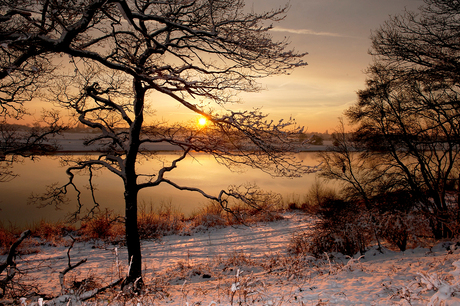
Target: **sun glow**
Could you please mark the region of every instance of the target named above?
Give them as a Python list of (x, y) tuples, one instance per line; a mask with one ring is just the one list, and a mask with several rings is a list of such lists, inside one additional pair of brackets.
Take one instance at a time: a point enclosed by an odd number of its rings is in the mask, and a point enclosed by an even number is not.
[(206, 125), (208, 120), (204, 117), (200, 117), (198, 120), (198, 124), (200, 127), (204, 127)]

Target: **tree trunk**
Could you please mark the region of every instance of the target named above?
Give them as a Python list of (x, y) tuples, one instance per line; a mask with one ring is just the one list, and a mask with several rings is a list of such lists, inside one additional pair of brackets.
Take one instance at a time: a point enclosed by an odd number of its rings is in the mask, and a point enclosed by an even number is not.
[(142, 260), (137, 218), (137, 199), (138, 191), (136, 186), (132, 187), (126, 185), (124, 194), (125, 200), (125, 220), (126, 242), (128, 252), (129, 266), (128, 276), (124, 284), (134, 284), (134, 289), (139, 288), (142, 283)]

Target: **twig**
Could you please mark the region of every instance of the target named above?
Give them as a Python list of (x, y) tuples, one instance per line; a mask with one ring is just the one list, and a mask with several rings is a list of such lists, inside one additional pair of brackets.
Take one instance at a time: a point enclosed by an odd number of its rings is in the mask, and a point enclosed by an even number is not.
[(68, 261), (68, 265), (64, 270), (59, 273), (59, 280), (61, 288), (61, 294), (65, 294), (65, 289), (64, 282), (65, 274), (66, 274), (70, 271), (76, 268), (87, 261), (87, 259), (86, 258), (81, 260), (77, 263), (75, 265), (71, 265), (70, 252), (75, 242), (75, 240), (72, 236), (72, 243), (68, 249), (67, 252)]
[[(72, 243), (67, 251), (68, 265), (59, 275), (59, 279), (61, 287), (61, 296), (66, 294), (65, 290), (64, 281), (65, 274), (81, 265), (87, 261), (87, 258), (80, 260), (77, 264), (71, 265), (70, 252), (76, 240), (72, 237)], [(80, 301), (84, 301), (89, 299), (93, 297), (99, 293), (120, 283), (124, 278), (120, 278), (114, 281), (103, 287), (83, 292), (83, 293), (74, 297)]]
[(123, 281), (123, 278), (119, 278), (119, 279), (103, 287), (88, 291), (85, 292), (79, 296), (79, 298), (82, 302), (83, 301), (87, 300), (93, 297), (97, 294), (101, 292), (106, 290), (119, 284)]

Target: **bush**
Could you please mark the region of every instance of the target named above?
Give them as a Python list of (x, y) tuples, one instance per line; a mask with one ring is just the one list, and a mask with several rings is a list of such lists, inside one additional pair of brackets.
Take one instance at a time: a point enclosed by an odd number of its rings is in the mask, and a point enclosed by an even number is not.
[(68, 223), (60, 222), (49, 222), (42, 220), (39, 223), (33, 226), (32, 235), (45, 241), (58, 241), (72, 233), (76, 231), (76, 227)]
[(141, 205), (138, 217), (138, 226), (139, 234), (141, 239), (156, 239), (163, 235), (178, 234), (183, 228), (185, 219), (183, 214), (176, 209), (174, 209), (171, 203), (161, 203), (160, 207), (155, 211), (151, 205), (149, 211), (146, 211), (145, 204)]
[(300, 209), (311, 215), (316, 215), (319, 210), (321, 205), (326, 201), (333, 199), (339, 199), (339, 196), (335, 190), (326, 186), (324, 182), (320, 180), (316, 179), (314, 184), (310, 188), (306, 194), (304, 202), (301, 204)]
[(364, 253), (373, 236), (371, 229), (368, 222), (369, 216), (361, 203), (351, 202), (335, 199), (326, 199), (321, 205), (317, 215), (319, 219), (313, 231), (313, 235), (302, 249), (304, 249), (315, 256), (320, 256), (327, 252), (339, 252), (346, 255), (352, 256), (359, 252)]
[(81, 222), (81, 226), (78, 232), (83, 239), (95, 239), (110, 240), (118, 238), (124, 235), (124, 229), (122, 225), (119, 221), (119, 217), (113, 214), (113, 211), (106, 209), (106, 210), (96, 215), (90, 219)]
[(376, 211), (374, 214), (377, 222), (377, 229), (380, 235), (392, 246), (399, 248), (400, 251), (405, 251), (409, 243), (417, 243), (420, 236), (426, 237), (430, 236), (429, 221), (420, 211), (416, 209), (414, 200), (409, 192), (400, 190), (400, 191), (389, 192), (376, 196), (371, 200), (372, 204)]

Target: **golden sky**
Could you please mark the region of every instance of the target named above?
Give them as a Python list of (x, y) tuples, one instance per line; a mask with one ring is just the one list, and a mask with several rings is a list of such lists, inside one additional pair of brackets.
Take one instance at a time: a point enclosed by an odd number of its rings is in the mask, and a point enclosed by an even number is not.
[[(420, 0), (290, 0), (290, 9), (285, 20), (274, 25), (272, 32), (275, 39), (289, 38), (292, 47), (301, 52), (305, 51), (309, 53), (305, 58), (309, 65), (293, 71), (291, 75), (274, 77), (262, 80), (262, 87), (266, 89), (258, 93), (241, 94), (240, 98), (244, 103), (233, 108), (247, 109), (260, 108), (274, 119), (294, 117), (299, 124), (305, 126), (309, 132), (332, 132), (338, 123), (338, 117), (342, 116), (345, 109), (356, 101), (356, 91), (364, 88), (365, 76), (364, 71), (373, 59), (368, 54), (371, 31), (376, 29), (388, 19), (390, 15), (401, 14), (405, 8), (414, 11), (424, 3)], [(178, 121), (183, 119), (192, 120), (194, 115), (188, 110), (171, 100), (164, 100), (160, 103), (154, 103), (153, 108), (157, 110), (156, 119)], [(246, 0), (247, 9), (259, 12), (284, 6), (285, 0)], [(32, 103), (31, 106), (40, 108), (40, 103)], [(153, 99), (160, 98), (154, 95)]]
[[(364, 87), (366, 77), (364, 71), (373, 59), (368, 55), (371, 31), (376, 29), (393, 15), (403, 13), (405, 8), (414, 12), (423, 4), (421, 0), (291, 0), (288, 15), (283, 21), (274, 25), (273, 36), (278, 39), (289, 38), (292, 47), (299, 51), (310, 53), (305, 58), (309, 65), (293, 71), (291, 75), (274, 77), (262, 80), (262, 85), (266, 90), (256, 93), (239, 95), (244, 103), (236, 106), (245, 109), (262, 108), (263, 112), (268, 114), (275, 119), (294, 117), (299, 124), (306, 127), (309, 132), (332, 132), (338, 124), (338, 117), (343, 116), (343, 112), (356, 101), (356, 92)], [(284, 5), (285, 1), (275, 0), (246, 0), (247, 8), (259, 12)], [(184, 108), (166, 104), (158, 110), (158, 115), (164, 118), (187, 116), (191, 113)]]

